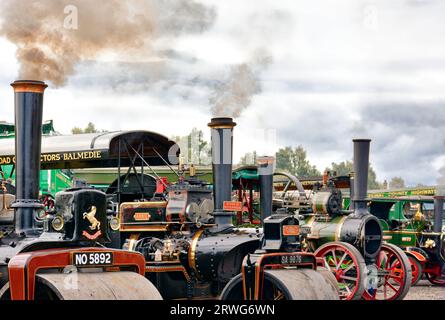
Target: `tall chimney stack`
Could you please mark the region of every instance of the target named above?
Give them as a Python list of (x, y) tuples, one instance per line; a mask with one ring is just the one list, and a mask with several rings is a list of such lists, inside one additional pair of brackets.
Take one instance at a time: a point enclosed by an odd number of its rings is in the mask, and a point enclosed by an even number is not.
[(350, 172), (349, 176), (350, 180), (350, 200), (349, 209), (350, 211), (354, 211), (354, 200), (353, 202), (354, 196), (354, 172)]
[(353, 202), (354, 212), (356, 216), (361, 216), (368, 213), (367, 202), (367, 193), (369, 161), (370, 144), (371, 140), (369, 139), (353, 139), (354, 151), (354, 155), (353, 164), (354, 168), (353, 191)]
[(233, 129), (236, 125), (232, 118), (213, 118), (208, 125), (211, 129), (212, 157), (213, 181), (214, 207), (214, 218), (217, 230), (222, 230), (233, 226), (232, 222), (233, 212), (224, 211), (224, 201), (231, 201), (232, 183), (233, 140)]
[(260, 197), (261, 219), (262, 224), (266, 218), (272, 215), (273, 205), (273, 176), (275, 169), (275, 157), (261, 157), (257, 159), (258, 166), (258, 170), (260, 185)]
[(437, 233), (441, 233), (442, 232), (443, 224), (443, 215), (444, 209), (443, 211), (444, 201), (444, 196), (442, 195), (438, 195), (434, 196), (434, 223), (433, 232)]
[(12, 206), (15, 210), (15, 233), (25, 235), (31, 235), (35, 232), (34, 223), (35, 212), (43, 206), (38, 202), (39, 194), (39, 178), (40, 168), (43, 103), (44, 90), (48, 87), (45, 83), (40, 81), (20, 80), (11, 84), (14, 90), (15, 96), (15, 155), (16, 177), (16, 201)]

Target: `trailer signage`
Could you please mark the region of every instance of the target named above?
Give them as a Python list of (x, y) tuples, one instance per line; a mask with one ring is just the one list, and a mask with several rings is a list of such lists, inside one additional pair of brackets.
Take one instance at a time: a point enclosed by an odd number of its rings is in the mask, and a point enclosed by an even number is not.
[[(41, 162), (49, 163), (52, 162), (65, 161), (88, 160), (99, 160), (103, 158), (103, 153), (99, 150), (100, 151), (94, 150), (96, 151), (87, 151), (73, 152), (53, 153), (41, 154)], [(6, 165), (15, 164), (15, 156), (2, 156), (0, 159), (0, 165)]]

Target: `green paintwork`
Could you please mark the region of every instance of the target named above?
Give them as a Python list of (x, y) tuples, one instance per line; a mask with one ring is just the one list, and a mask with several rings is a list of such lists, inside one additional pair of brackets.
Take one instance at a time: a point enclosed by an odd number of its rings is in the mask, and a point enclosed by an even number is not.
[[(65, 174), (62, 170), (40, 170), (40, 190), (41, 194), (49, 194), (54, 195), (58, 192), (72, 187), (72, 179), (69, 175), (67, 170)], [(15, 178), (15, 174), (12, 175), (12, 177), (10, 176), (12, 168), (11, 164), (8, 166), (2, 166), (2, 170), (7, 178), (11, 178), (14, 185)]]
[[(50, 194), (54, 195), (58, 192), (66, 189), (72, 187), (72, 178), (69, 171), (55, 170), (40, 170), (40, 190), (41, 194)], [(15, 125), (12, 123), (0, 122), (0, 139), (11, 139), (11, 143), (14, 143), (15, 131)], [(53, 120), (48, 120), (50, 121), (45, 121), (42, 125), (42, 133), (44, 136), (57, 134), (54, 128)], [(11, 173), (13, 166), (11, 165), (4, 165), (0, 168), (4, 173), (6, 177), (12, 179), (14, 185), (15, 175), (14, 173), (11, 177)]]
[(384, 230), (383, 235), (386, 242), (394, 244), (400, 247), (412, 247), (416, 246), (416, 232), (415, 230), (411, 230), (395, 231)]
[[(0, 139), (14, 138), (15, 134), (15, 126), (13, 123), (1, 122), (0, 123)], [(55, 128), (54, 130), (53, 120), (47, 120), (49, 121), (45, 121), (42, 125), (42, 134), (45, 135), (55, 134)]]
[(368, 192), (368, 198), (395, 198), (403, 196), (434, 196), (437, 190), (435, 186), (431, 186), (427, 187), (406, 188), (390, 190), (372, 190)]
[(307, 226), (311, 226), (311, 234), (308, 238), (309, 241), (314, 244), (314, 247), (317, 248), (326, 243), (334, 241), (340, 241), (336, 237), (339, 228), (341, 227), (340, 224), (342, 224), (346, 216), (339, 216), (332, 218), (327, 216), (323, 217), (319, 216), (314, 219), (314, 215), (305, 217), (302, 223), (302, 227)]
[[(368, 194), (370, 201), (378, 203), (393, 203), (390, 209), (387, 217), (378, 217), (384, 233), (384, 240), (388, 242), (403, 248), (418, 246), (417, 237), (425, 233), (425, 227), (427, 222), (434, 224), (434, 209), (433, 196), (436, 192), (436, 187), (419, 188), (381, 191), (370, 191)], [(420, 210), (424, 219), (425, 220), (417, 221), (414, 218), (415, 214)], [(399, 227), (397, 230), (391, 230), (391, 225), (399, 225), (402, 224), (402, 228)], [(349, 197), (343, 200), (349, 204)]]

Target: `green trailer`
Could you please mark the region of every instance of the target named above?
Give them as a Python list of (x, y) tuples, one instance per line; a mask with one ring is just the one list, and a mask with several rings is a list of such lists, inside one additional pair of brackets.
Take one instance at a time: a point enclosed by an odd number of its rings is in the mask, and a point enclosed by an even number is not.
[[(443, 213), (444, 208), (443, 204), (435, 211), (435, 197), (442, 191), (435, 186), (422, 187), (378, 190), (369, 190), (368, 195), (370, 212), (378, 218), (383, 229), (383, 235), (385, 242), (393, 244), (403, 249), (408, 256), (412, 265), (412, 281), (415, 285), (424, 274), (431, 283), (445, 287), (445, 231), (443, 227), (445, 220)], [(343, 199), (345, 204), (349, 205), (349, 195)], [(434, 219), (436, 214), (443, 218)]]
[[(48, 195), (54, 196), (57, 192), (64, 190), (73, 186), (73, 174), (71, 170), (58, 169), (54, 170), (40, 170), (40, 192), (43, 197)], [(14, 184), (15, 178), (15, 170), (14, 159), (10, 158), (7, 150), (14, 146), (15, 128), (15, 124), (4, 122), (0, 122), (0, 144), (3, 148), (0, 147), (0, 169), (4, 174), (7, 179), (10, 179), (11, 183)], [(53, 121), (49, 120), (44, 122), (42, 126), (42, 135), (45, 137), (55, 136), (59, 134), (54, 129)]]
[(379, 218), (381, 224), (383, 229), (384, 241), (394, 244), (403, 249), (408, 256), (412, 265), (413, 284), (416, 284), (424, 274), (430, 282), (436, 285), (445, 286), (445, 231), (443, 227), (445, 221), (443, 213), (444, 209), (443, 200), (439, 201), (441, 197), (426, 195), (419, 196), (407, 196), (376, 198), (378, 197), (370, 198), (369, 207), (372, 214)]

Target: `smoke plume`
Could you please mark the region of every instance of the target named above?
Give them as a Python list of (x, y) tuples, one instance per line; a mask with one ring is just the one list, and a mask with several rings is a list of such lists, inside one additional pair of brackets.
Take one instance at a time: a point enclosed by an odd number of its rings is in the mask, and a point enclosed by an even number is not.
[(183, 34), (204, 32), (213, 24), (216, 15), (214, 9), (192, 0), (130, 0), (126, 1), (116, 0), (97, 1), (87, 0), (2, 0), (0, 4), (0, 35), (5, 37), (17, 46), (17, 57), (20, 64), (20, 78), (50, 81), (55, 86), (63, 86), (78, 64), (84, 60), (93, 59), (102, 54), (120, 54), (146, 59), (156, 58), (155, 42), (160, 39), (168, 42)]
[(239, 117), (244, 110), (250, 105), (253, 96), (261, 92), (261, 85), (259, 77), (261, 72), (271, 63), (272, 59), (265, 51), (259, 50), (254, 55), (253, 59), (249, 62), (244, 63), (237, 65), (231, 67), (229, 72), (225, 79), (216, 84), (209, 100), (212, 110), (213, 115), (218, 117), (222, 116)]

